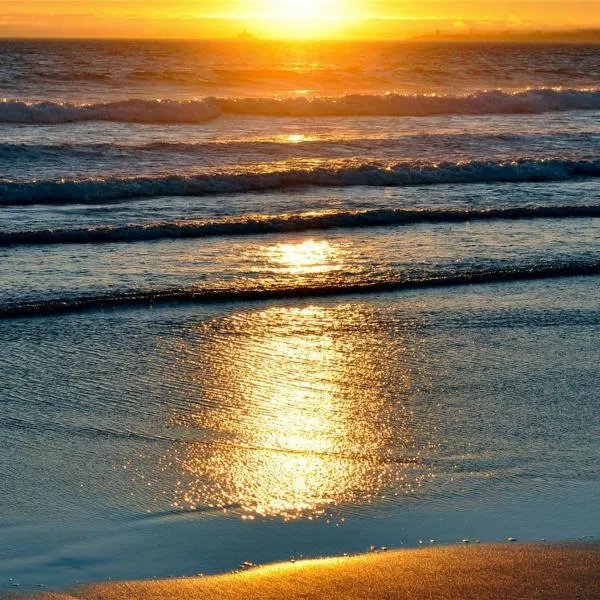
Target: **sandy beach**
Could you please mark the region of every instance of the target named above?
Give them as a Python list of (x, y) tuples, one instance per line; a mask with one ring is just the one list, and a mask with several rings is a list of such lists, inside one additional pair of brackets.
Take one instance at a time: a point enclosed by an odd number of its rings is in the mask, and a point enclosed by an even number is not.
[[(590, 599), (600, 597), (600, 544), (551, 545), (541, 544), (511, 544), (498, 545), (471, 545), (379, 552), (359, 556), (283, 563), (254, 568), (246, 571), (217, 576), (156, 581), (95, 584), (60, 593), (26, 596), (30, 600), (181, 600), (203, 599), (236, 600), (256, 598), (263, 600), (279, 599), (300, 600), (434, 598), (457, 599), (551, 599)], [(2, 598), (15, 598), (11, 595)]]

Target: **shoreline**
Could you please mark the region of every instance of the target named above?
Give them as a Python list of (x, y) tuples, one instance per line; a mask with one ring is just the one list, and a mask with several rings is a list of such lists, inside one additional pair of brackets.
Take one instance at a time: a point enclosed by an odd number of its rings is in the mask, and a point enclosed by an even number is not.
[(0, 593), (1, 600), (18, 598), (32, 600), (214, 600), (247, 600), (253, 598), (264, 600), (296, 600), (371, 599), (420, 598), (477, 599), (600, 598), (600, 543), (538, 543), (446, 546), (378, 552), (348, 557), (340, 557), (271, 564), (233, 573), (192, 578), (92, 584), (75, 588), (69, 591), (34, 594)]

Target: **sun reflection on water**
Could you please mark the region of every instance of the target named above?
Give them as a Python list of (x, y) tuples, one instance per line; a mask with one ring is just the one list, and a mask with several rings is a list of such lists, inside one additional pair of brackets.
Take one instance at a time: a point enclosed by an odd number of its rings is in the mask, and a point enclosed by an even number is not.
[(286, 135), (284, 139), (289, 143), (297, 144), (306, 141), (310, 139), (309, 137), (303, 134), (288, 134), (290, 135)]
[(197, 432), (198, 439), (179, 446), (169, 458), (170, 468), (178, 472), (175, 508), (236, 508), (245, 516), (313, 517), (343, 503), (368, 502), (382, 494), (401, 495), (417, 488), (431, 473), (420, 462), (420, 448), (429, 443), (416, 428), (412, 413), (404, 401), (415, 387), (414, 353), (397, 333), (392, 341), (369, 312), (357, 306), (319, 307), (314, 306), (298, 308), (277, 307), (233, 316), (199, 325), (188, 333), (177, 373), (197, 395), (189, 410), (178, 410), (173, 423), (189, 432)]
[(281, 243), (265, 247), (265, 253), (270, 261), (280, 266), (284, 272), (294, 275), (324, 273), (339, 269), (338, 254), (335, 247), (329, 242), (325, 240), (317, 241), (310, 239), (300, 243)]

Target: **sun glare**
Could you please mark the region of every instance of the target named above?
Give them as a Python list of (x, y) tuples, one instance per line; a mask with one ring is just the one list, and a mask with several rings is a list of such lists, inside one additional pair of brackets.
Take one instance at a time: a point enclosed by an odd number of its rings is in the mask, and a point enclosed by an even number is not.
[[(349, 502), (366, 501), (385, 493), (396, 495), (412, 493), (430, 478), (430, 469), (419, 461), (415, 444), (417, 435), (429, 439), (431, 431), (420, 431), (411, 413), (403, 408), (399, 393), (410, 397), (414, 374), (405, 362), (407, 337), (399, 335), (385, 341), (371, 312), (358, 305), (275, 307), (239, 314), (192, 327), (184, 345), (176, 348), (180, 360), (176, 371), (183, 388), (191, 382), (194, 398), (193, 409), (172, 415), (177, 426), (199, 435), (188, 438), (202, 440), (171, 448), (160, 465), (175, 477), (173, 508), (234, 508), (243, 519), (265, 516), (293, 519), (317, 517)], [(214, 444), (202, 436), (214, 431)], [(389, 385), (391, 375), (396, 385)]]
[(274, 18), (297, 19), (306, 20), (304, 19), (336, 18), (336, 8), (339, 8), (339, 2), (323, 0), (269, 0), (269, 12)]
[(270, 37), (293, 38), (313, 38), (333, 33), (339, 26), (343, 19), (347, 16), (345, 11), (346, 7), (344, 0), (264, 0), (260, 13), (260, 19), (261, 25), (264, 29), (264, 34)]
[(336, 264), (336, 248), (326, 241), (316, 241), (311, 239), (301, 243), (284, 243), (271, 246), (267, 248), (267, 253), (272, 261), (276, 264), (280, 265), (284, 271), (293, 274), (323, 273), (335, 270), (339, 268), (339, 264)]

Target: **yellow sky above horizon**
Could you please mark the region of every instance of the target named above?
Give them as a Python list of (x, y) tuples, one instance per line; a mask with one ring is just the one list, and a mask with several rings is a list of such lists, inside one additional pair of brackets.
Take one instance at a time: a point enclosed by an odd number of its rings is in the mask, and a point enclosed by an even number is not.
[(186, 0), (26, 0), (2, 0), (0, 7), (0, 37), (56, 37), (205, 38), (228, 37), (245, 28), (262, 37), (370, 37), (401, 38), (437, 30), (541, 29), (600, 28), (600, 0), (490, 0), (484, 3), (479, 0)]

